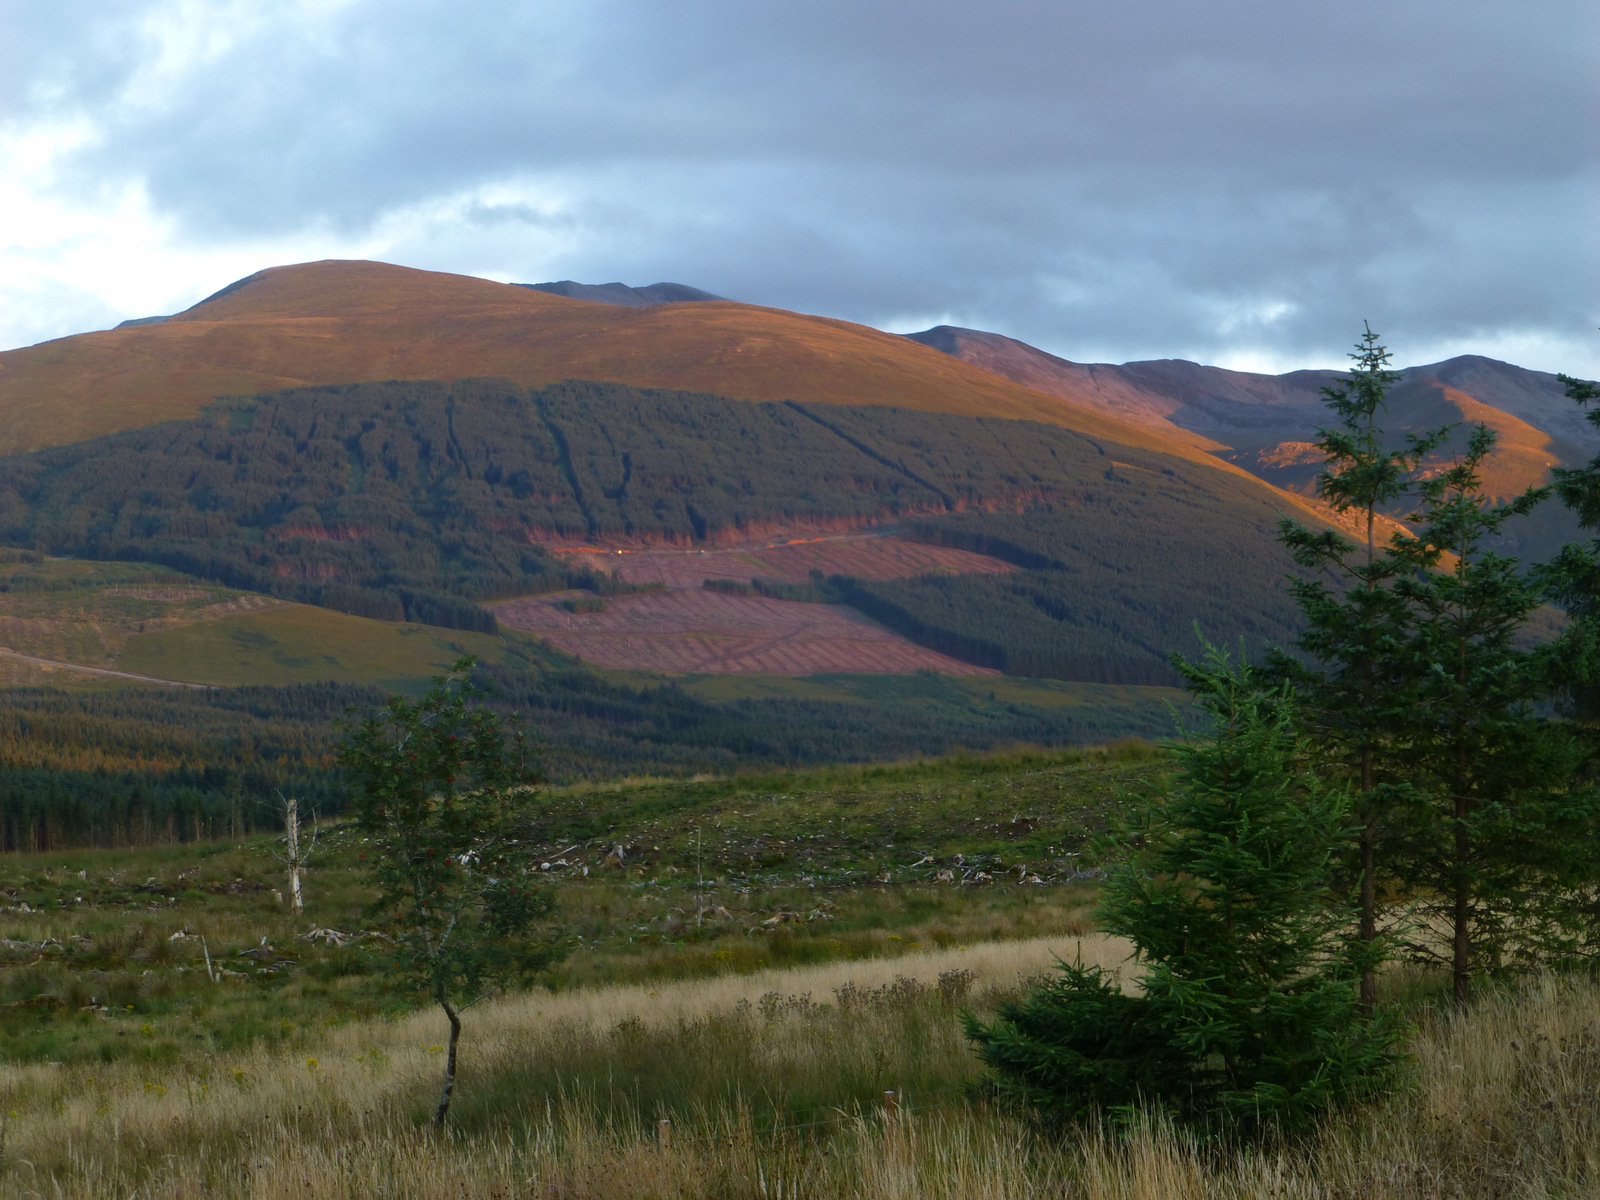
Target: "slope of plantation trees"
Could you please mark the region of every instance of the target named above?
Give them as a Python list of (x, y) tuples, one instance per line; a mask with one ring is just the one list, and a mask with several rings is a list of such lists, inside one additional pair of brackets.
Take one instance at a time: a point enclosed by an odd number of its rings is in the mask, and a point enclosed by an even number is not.
[(0, 689), (0, 850), (37, 850), (84, 845), (134, 845), (235, 836), (275, 823), (261, 801), (279, 788), (300, 794), (309, 810), (332, 811), (343, 802), (343, 788), (330, 770), (335, 744), (334, 721), (351, 707), (378, 704), (385, 694), (374, 688), (327, 684), (199, 690), (142, 688), (88, 691), (41, 688)]
[[(1177, 678), (1166, 660), (1170, 648), (1192, 642), (1191, 627), (1197, 622), (1209, 637), (1245, 638), (1252, 647), (1289, 640), (1299, 628), (1299, 618), (1282, 579), (1287, 563), (1280, 551), (1262, 553), (1273, 526), (1261, 513), (1228, 502), (1224, 495), (1184, 493), (1171, 479), (1111, 466), (1100, 484), (1071, 497), (1039, 502), (1020, 512), (971, 511), (903, 522), (904, 537), (986, 554), (1024, 568), (1009, 575), (930, 576), (912, 580), (850, 581), (840, 597), (912, 640), (957, 658), (1013, 674), (1110, 682), (1172, 684)], [(1091, 578), (1100, 603), (1084, 604), (1083, 593)], [(1179, 500), (1187, 511), (1175, 522), (1168, 504)], [(1249, 606), (1236, 603), (1240, 593), (1256, 598)], [(1211, 529), (1213, 537), (1196, 539), (1196, 529)]]
[[(268, 803), (277, 788), (300, 796), (303, 811), (335, 812), (346, 802), (344, 783), (332, 766), (338, 721), (349, 709), (370, 710), (387, 700), (378, 688), (322, 684), (224, 689), (136, 688), (84, 691), (43, 688), (0, 689), (0, 850), (146, 844), (232, 836), (281, 821)], [(542, 750), (547, 773), (558, 783), (639, 775), (683, 776), (748, 768), (891, 760), (944, 753), (955, 745), (980, 750), (1022, 743), (1051, 746), (1099, 743), (1126, 736), (1158, 737), (1169, 725), (1168, 710), (1158, 698), (1052, 708), (985, 699), (947, 678), (931, 674), (881, 680), (869, 700), (854, 702), (788, 698), (707, 701), (671, 684), (621, 685), (557, 654), (515, 643), (502, 664), (479, 664), (475, 674), (501, 712), (518, 715)]]
[(989, 547), (1031, 569), (1021, 580), (859, 585), (851, 600), (925, 645), (1011, 671), (1099, 681), (1170, 681), (1163, 654), (1199, 619), (1213, 639), (1284, 635), (1293, 625), (1280, 580), (1290, 561), (1268, 537), (1279, 515), (1268, 493), (1248, 481), (1158, 453), (1107, 444), (1059, 427), (880, 408), (743, 402), (687, 393), (572, 382), (527, 392), (491, 380), (294, 389), (220, 407), (205, 416), (0, 461), (0, 541), (60, 554), (159, 562), (207, 578), (369, 616), (489, 630), (493, 621), (473, 600), (571, 586), (618, 590), (612, 578), (572, 573), (538, 546), (540, 539), (627, 535), (691, 543), (775, 523), (849, 524), (924, 514), (918, 537)]

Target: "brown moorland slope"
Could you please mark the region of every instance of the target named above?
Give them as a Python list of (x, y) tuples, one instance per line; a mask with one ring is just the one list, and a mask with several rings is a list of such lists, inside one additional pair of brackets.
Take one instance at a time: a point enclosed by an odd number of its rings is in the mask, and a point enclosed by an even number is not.
[[(1333, 523), (1351, 527), (1314, 498), (1315, 480), (1324, 462), (1312, 439), (1331, 418), (1320, 391), (1340, 377), (1332, 370), (1302, 370), (1279, 375), (1253, 374), (1181, 360), (1155, 360), (1120, 364), (1078, 364), (1000, 334), (940, 325), (906, 337), (1012, 381), (1211, 452), (1274, 487), (1300, 496)], [(1600, 435), (1568, 397), (1556, 376), (1468, 354), (1439, 363), (1406, 368), (1389, 399), (1385, 424), (1395, 431), (1458, 427), (1427, 465), (1436, 470), (1465, 448), (1467, 426), (1483, 423), (1498, 433), (1497, 448), (1482, 472), (1488, 494), (1503, 499), (1551, 481), (1551, 468), (1579, 466), (1600, 450)], [(1515, 520), (1497, 548), (1524, 558), (1545, 559), (1582, 534), (1572, 514), (1549, 503), (1532, 515)], [(1409, 510), (1402, 503), (1392, 515), (1402, 517)]]
[(1245, 475), (1200, 450), (1190, 439), (1138, 427), (1059, 396), (1049, 396), (904, 338), (848, 322), (726, 301), (623, 307), (583, 301), (476, 278), (360, 261), (328, 261), (267, 269), (162, 322), (78, 335), (0, 354), (0, 454), (18, 453), (195, 415), (214, 398), (308, 384), (495, 376), (529, 387), (566, 379), (609, 380), (638, 386), (680, 388), (751, 400), (798, 400), (851, 405), (887, 405), (948, 414), (1036, 420), (1126, 445), (1156, 450)]
[[(1340, 378), (1334, 370), (1303, 370), (1275, 376), (1236, 371), (1180, 360), (1157, 360), (1116, 365), (1075, 363), (1003, 335), (942, 325), (906, 337), (1028, 387), (1169, 436), (1190, 439), (1195, 445), (1228, 458), (1275, 485), (1308, 492), (1321, 462), (1310, 442), (1331, 418), (1319, 390)], [(1551, 466), (1577, 466), (1600, 448), (1600, 439), (1555, 376), (1472, 355), (1406, 370), (1389, 399), (1386, 423), (1397, 430), (1421, 430), (1446, 425), (1486, 424), (1499, 435), (1495, 459), (1484, 473), (1490, 494), (1504, 497), (1548, 481)], [(1465, 438), (1459, 431), (1435, 458), (1442, 461), (1463, 448)]]
[[(1432, 459), (1437, 464), (1464, 450), (1468, 426), (1482, 423), (1496, 432), (1497, 440), (1494, 456), (1486, 463), (1482, 473), (1488, 494), (1504, 499), (1549, 481), (1551, 467), (1578, 464), (1590, 457), (1584, 450), (1435, 378), (1415, 377), (1402, 381), (1390, 396), (1389, 419), (1396, 427), (1417, 431), (1455, 425), (1456, 429)], [(1236, 462), (1278, 486), (1309, 493), (1322, 466), (1322, 456), (1308, 440), (1314, 431), (1309, 429), (1300, 436), (1257, 449), (1244, 450), (1230, 457)]]

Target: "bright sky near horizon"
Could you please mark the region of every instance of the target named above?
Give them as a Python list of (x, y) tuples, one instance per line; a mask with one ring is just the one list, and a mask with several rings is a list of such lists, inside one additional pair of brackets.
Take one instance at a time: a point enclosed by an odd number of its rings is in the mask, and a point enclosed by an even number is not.
[(1252, 370), (1338, 365), (1366, 319), (1408, 365), (1474, 351), (1541, 369), (1600, 374), (1600, 10), (1589, 0), (1309, 0), (988, 0), (756, 0), (478, 0), (92, 0), (88, 5), (0, 0), (0, 349), (180, 309), (265, 265), (353, 256), (511, 281), (684, 282), (725, 296), (909, 331), (942, 322), (999, 331), (1081, 362), (1179, 356)]

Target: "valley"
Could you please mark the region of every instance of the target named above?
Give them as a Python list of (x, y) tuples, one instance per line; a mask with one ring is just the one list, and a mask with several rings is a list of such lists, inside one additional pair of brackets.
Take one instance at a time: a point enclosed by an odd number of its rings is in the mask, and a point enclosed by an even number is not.
[[(1167, 655), (1210, 641), (1258, 650), (1290, 641), (1299, 625), (1284, 582), (1296, 569), (1275, 538), (1284, 516), (1323, 528), (1308, 445), (1328, 371), (1263, 377), (1180, 362), (1077, 365), (999, 335), (942, 327), (909, 337), (717, 298), (691, 288), (522, 287), (377, 263), (322, 262), (258, 271), (181, 314), (0, 354), (0, 545), (0, 707), (20, 722), (58, 722), (18, 763), (160, 762), (116, 794), (152, 786), (153, 827), (215, 827), (249, 755), (228, 742), (278, 719), (225, 708), (233, 695), (266, 688), (265, 715), (307, 686), (414, 695), (461, 653), (545, 742), (556, 779), (885, 758), (1028, 741), (1046, 745), (1163, 734), (1176, 679)], [(1502, 434), (1490, 486), (1505, 495), (1584, 455), (1596, 438), (1547, 376), (1466, 357), (1408, 371), (1394, 399), (1401, 426), (1484, 419)], [(51, 783), (42, 775), (10, 784), (8, 844), (46, 844), (89, 819), (49, 832)], [(1503, 543), (1511, 552), (1544, 553), (1570, 535), (1566, 515), (1549, 506)], [(152, 715), (122, 753), (95, 746), (141, 705)], [(204, 708), (198, 742), (179, 727)]]
[[(292, 1193), (332, 1199), (381, 1187), (402, 1195), (488, 1199), (527, 1192), (648, 1197), (683, 1193), (711, 1178), (755, 1195), (780, 1183), (866, 1198), (985, 1195), (998, 1175), (1036, 1194), (1082, 1184), (1106, 1195), (1282, 1195), (1285, 1178), (1380, 1195), (1395, 1165), (1466, 1195), (1483, 1176), (1573, 1178), (1592, 1130), (1592, 983), (1576, 976), (1490, 997), (1459, 1017), (1442, 1012), (1430, 977), (1400, 968), (1385, 976), (1382, 997), (1412, 1016), (1413, 1086), (1363, 1112), (1338, 1113), (1309, 1136), (1237, 1155), (1197, 1146), (1163, 1125), (1138, 1126), (1114, 1144), (1090, 1131), (1039, 1139), (1025, 1118), (972, 1100), (980, 1069), (962, 1032), (962, 1011), (986, 1016), (1018, 998), (1061, 958), (1117, 969), (1128, 947), (1090, 927), (1093, 875), (1079, 850), (1128, 788), (1160, 779), (1168, 764), (1145, 747), (1090, 752), (960, 758), (922, 765), (552, 790), (544, 832), (566, 956), (469, 1009), (450, 1137), (418, 1134), (439, 1082), (445, 1025), (436, 1008), (408, 1006), (382, 987), (385, 946), (364, 924), (358, 841), (327, 826), (301, 917), (287, 911), (270, 832), (204, 846), (38, 853), (0, 861), (0, 1035), (8, 1150), (0, 1180), (23, 1193), (40, 1174), (71, 1200), (130, 1193), (274, 1195), (286, 1173)], [(1530, 1040), (1553, 1048), (1531, 1056), (1512, 1051)]]

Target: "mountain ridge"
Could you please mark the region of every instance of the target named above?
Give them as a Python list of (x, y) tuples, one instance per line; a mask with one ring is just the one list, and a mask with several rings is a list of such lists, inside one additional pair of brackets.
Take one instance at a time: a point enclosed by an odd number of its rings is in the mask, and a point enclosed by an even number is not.
[(518, 283), (511, 285), (571, 298), (624, 306), (638, 307), (669, 303), (686, 303), (712, 301), (727, 301), (728, 298), (686, 285), (670, 282), (661, 282), (641, 287), (633, 287), (617, 282), (602, 284), (585, 284), (570, 280), (533, 284)]
[[(887, 405), (953, 415), (994, 416), (1055, 424), (1123, 445), (1171, 453), (1252, 479), (1245, 471), (1205, 453), (1186, 436), (1175, 437), (1074, 405), (882, 331), (835, 319), (721, 300), (637, 306), (598, 304), (477, 278), (362, 261), (327, 260), (256, 271), (160, 323), (75, 335), (0, 354), (0, 455), (65, 444), (197, 414), (217, 397), (320, 384), (494, 376), (530, 388), (568, 379), (608, 380), (639, 387), (668, 387), (755, 401)], [(1316, 514), (1301, 498), (1285, 496), (1280, 503), (1309, 517)]]
[[(1190, 438), (1194, 446), (1243, 468), (1265, 482), (1313, 502), (1322, 457), (1313, 444), (1318, 429), (1332, 420), (1320, 391), (1343, 377), (1337, 370), (1309, 369), (1273, 375), (1236, 371), (1180, 359), (1146, 360), (1119, 364), (1080, 364), (1000, 334), (951, 326), (939, 326), (904, 336), (1001, 376), (1150, 429)], [(1466, 426), (1484, 423), (1498, 434), (1497, 449), (1482, 471), (1487, 494), (1501, 500), (1549, 482), (1552, 468), (1579, 466), (1600, 450), (1600, 433), (1566, 394), (1557, 377), (1478, 355), (1403, 368), (1389, 398), (1386, 423), (1393, 432), (1455, 426), (1453, 433), (1424, 466), (1434, 470), (1464, 449)], [(1512, 525), (1502, 550), (1525, 557), (1546, 558), (1581, 533), (1569, 512), (1549, 507)]]

